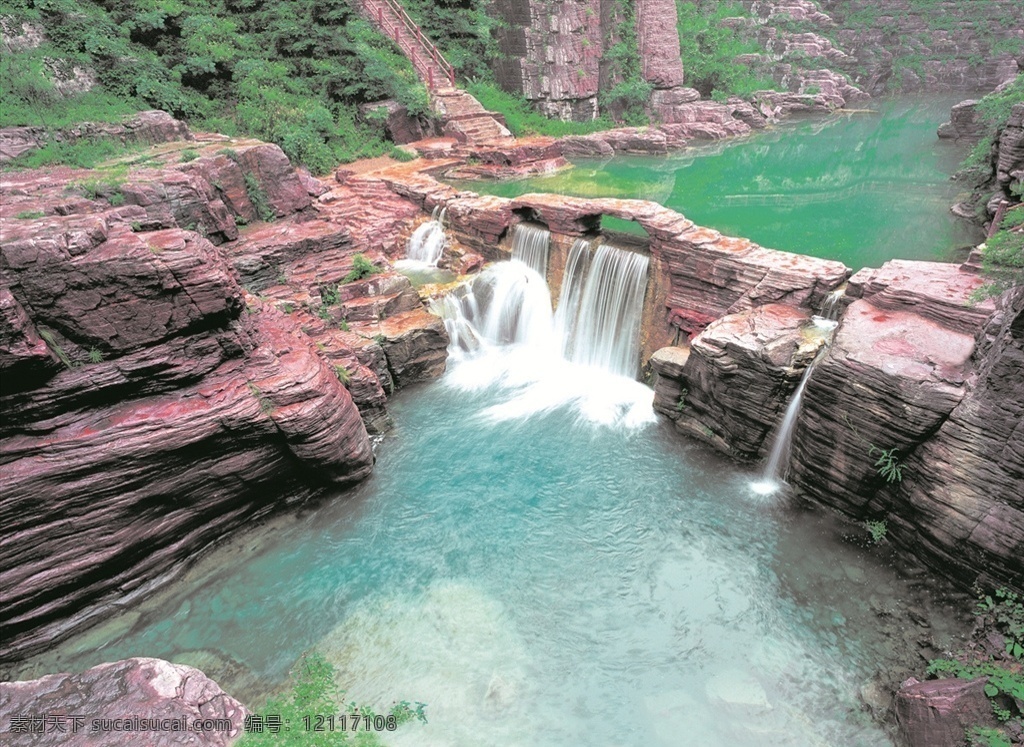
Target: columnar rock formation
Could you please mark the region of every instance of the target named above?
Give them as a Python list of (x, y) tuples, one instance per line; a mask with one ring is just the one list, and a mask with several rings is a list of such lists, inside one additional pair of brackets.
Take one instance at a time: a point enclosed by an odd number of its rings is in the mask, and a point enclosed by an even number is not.
[[(393, 251), (417, 210), (378, 180), (352, 177), (333, 188), (293, 169), (279, 148), (253, 141), (204, 140), (163, 146), (125, 177), (66, 170), (10, 172), (0, 182), (2, 230), (0, 237), (0, 408), (0, 457), (5, 479), (0, 504), (0, 584), (4, 589), (2, 658), (17, 656), (104, 614), (102, 604), (123, 601), (179, 568), (182, 560), (259, 514), (309, 495), (321, 486), (349, 484), (368, 475), (373, 461), (366, 427), (382, 427), (387, 390), (443, 371), (447, 338), (442, 323), (425, 311), (405, 278), (387, 272), (343, 285), (357, 251), (382, 262), (382, 251)], [(185, 148), (199, 152), (182, 164)]]
[(602, 0), (557, 0), (553, 3), (515, 0), (494, 0), (492, 12), (504, 22), (498, 33), (499, 45), (503, 56), (494, 66), (499, 83), (506, 89), (519, 92), (547, 116), (559, 119), (582, 121), (593, 119), (598, 113), (599, 62), (605, 42), (602, 32)]

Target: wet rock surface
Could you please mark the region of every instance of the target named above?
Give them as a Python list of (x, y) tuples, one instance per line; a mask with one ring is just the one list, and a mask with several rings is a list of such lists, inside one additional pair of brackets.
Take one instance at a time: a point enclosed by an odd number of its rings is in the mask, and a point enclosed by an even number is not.
[(232, 743), (242, 734), (247, 708), (222, 691), (218, 685), (195, 668), (152, 658), (133, 658), (97, 666), (81, 673), (48, 675), (36, 680), (0, 683), (0, 730), (4, 735), (4, 744), (13, 747), (85, 746), (118, 747), (129, 744), (144, 744), (154, 747), (169, 745), (195, 745), (199, 747), (221, 747)]
[(887, 519), (894, 540), (943, 573), (968, 584), (978, 580), (1019, 586), (1022, 573), (1020, 559), (1024, 545), (1024, 487), (1021, 412), (1024, 401), (1020, 338), (1021, 299), (1004, 300), (1000, 306), (973, 303), (969, 294), (984, 281), (972, 273), (949, 265), (898, 261), (853, 276), (847, 294), (862, 297), (847, 307), (832, 347), (810, 378), (794, 436), (791, 480), (804, 494), (858, 518)]

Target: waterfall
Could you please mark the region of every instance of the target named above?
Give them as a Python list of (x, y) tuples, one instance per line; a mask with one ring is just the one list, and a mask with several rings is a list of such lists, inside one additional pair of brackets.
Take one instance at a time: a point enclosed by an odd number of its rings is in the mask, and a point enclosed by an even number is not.
[(838, 319), (841, 308), (841, 301), (845, 294), (845, 283), (842, 287), (829, 293), (823, 301), (819, 314), (812, 317), (812, 321), (819, 330), (829, 332), (835, 329), (838, 325)]
[(605, 244), (598, 247), (589, 262), (582, 261), (583, 248), (579, 257), (570, 256), (563, 285), (563, 294), (568, 285), (569, 291), (565, 300), (571, 305), (574, 301), (574, 288), (583, 272), (586, 278), (579, 296), (578, 311), (569, 306), (561, 317), (564, 327), (560, 330), (567, 359), (579, 364), (599, 368), (619, 375), (635, 377), (638, 371), (639, 357), (639, 337), (649, 260), (647, 256)]
[(520, 223), (512, 228), (512, 259), (522, 262), (539, 274), (542, 278), (546, 278), (550, 243), (550, 232), (546, 229), (524, 223)]
[(431, 219), (418, 227), (407, 242), (407, 258), (412, 261), (421, 262), (430, 266), (436, 266), (441, 257), (447, 242), (444, 227), (446, 209), (436, 205), (432, 213)]
[(578, 238), (570, 250), (567, 260), (555, 316), (555, 325), (560, 341), (563, 358), (572, 361), (573, 345), (585, 280), (590, 266), (591, 254), (591, 242)]
[(477, 351), (483, 342), (498, 346), (517, 344), (552, 351), (556, 342), (549, 291), (545, 281), (538, 273), (522, 262), (498, 262), (489, 267), (458, 293), (449, 294), (433, 305), (433, 310), (444, 319), (452, 344), (452, 350), (457, 354)]
[(548, 232), (521, 225), (515, 239), (514, 260), (492, 264), (470, 283), (432, 302), (432, 310), (443, 318), (451, 340), (450, 354), (454, 364), (445, 382), (468, 392), (495, 385), (510, 392), (507, 400), (483, 411), (480, 416), (501, 422), (571, 407), (580, 419), (591, 423), (633, 427), (653, 422), (652, 390), (636, 380), (639, 358), (639, 334), (647, 279), (648, 257), (604, 244), (592, 251), (589, 242), (579, 240), (570, 250), (556, 314), (552, 314), (550, 289), (536, 268), (547, 265)]
[(827, 352), (831, 342), (830, 337), (806, 369), (800, 382), (791, 399), (775, 437), (774, 443), (761, 480), (753, 484), (754, 491), (760, 494), (768, 494), (776, 491), (785, 480), (788, 472), (790, 447), (795, 424), (800, 410), (805, 389), (815, 367)]

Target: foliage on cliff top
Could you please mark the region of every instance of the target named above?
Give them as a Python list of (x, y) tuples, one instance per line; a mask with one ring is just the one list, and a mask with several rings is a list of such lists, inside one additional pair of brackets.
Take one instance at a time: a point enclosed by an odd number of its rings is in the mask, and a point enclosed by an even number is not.
[[(386, 152), (382, 123), (358, 121), (357, 104), (394, 97), (416, 113), (426, 110), (427, 96), (410, 65), (397, 49), (359, 16), (346, 0), (138, 0), (1, 0), (0, 13), (15, 27), (25, 22), (46, 31), (43, 45), (1, 57), (0, 94), (4, 102), (0, 124), (39, 124), (51, 126), (85, 120), (108, 121), (140, 108), (161, 108), (198, 126), (234, 134), (245, 133), (278, 143), (290, 157), (321, 173), (342, 161)], [(85, 95), (61, 97), (53, 87), (54, 68), (63, 67), (67, 78), (73, 66), (93, 71), (99, 84)]]
[(709, 0), (677, 1), (678, 27), (685, 78), (688, 85), (700, 91), (704, 97), (722, 98), (729, 95), (747, 96), (755, 91), (777, 88), (770, 78), (759, 74), (750, 67), (735, 61), (739, 55), (765, 53), (753, 37), (722, 24), (723, 19), (731, 17), (749, 17), (749, 14), (739, 2), (720, 2)]
[[(348, 727), (351, 714), (358, 714), (360, 718), (376, 715), (371, 709), (343, 700), (346, 693), (337, 686), (335, 668), (321, 654), (309, 653), (301, 658), (292, 673), (292, 684), (289, 692), (270, 700), (247, 720), (247, 734), (237, 743), (237, 747), (333, 747), (337, 745), (357, 745), (361, 747), (377, 747), (383, 743), (375, 731), (342, 729), (340, 719), (344, 715)], [(415, 720), (425, 723), (424, 704), (413, 705), (404, 701), (395, 705), (384, 719), (386, 732), (401, 724)]]
[(487, 13), (488, 0), (400, 0), (402, 5), (417, 24), (423, 28), (426, 34), (438, 47), (455, 69), (459, 78), (471, 78), (486, 77), (490, 75), (489, 63), (499, 55), (498, 48), (492, 32), (499, 22)]
[(986, 241), (982, 253), (982, 269), (989, 282), (982, 290), (981, 295), (986, 297), (997, 295), (1013, 287), (1024, 286), (1024, 205), (1018, 205), (1005, 213), (997, 232)]

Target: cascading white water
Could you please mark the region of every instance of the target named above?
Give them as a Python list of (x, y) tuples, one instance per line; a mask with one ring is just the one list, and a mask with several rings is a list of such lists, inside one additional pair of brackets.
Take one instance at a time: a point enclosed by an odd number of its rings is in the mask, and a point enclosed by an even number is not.
[(577, 239), (571, 248), (567, 260), (555, 316), (555, 326), (560, 338), (562, 354), (565, 359), (572, 360), (573, 345), (584, 287), (591, 260), (591, 243), (583, 239)]
[(633, 426), (654, 421), (651, 389), (635, 380), (638, 364), (638, 338), (646, 283), (647, 257), (610, 246), (601, 246), (591, 255), (589, 242), (579, 241), (570, 251), (556, 318), (552, 313), (549, 288), (541, 274), (518, 259), (492, 265), (468, 285), (434, 303), (433, 310), (444, 318), (451, 341), (451, 357), (456, 364), (447, 380), (451, 385), (470, 391), (497, 384), (514, 392), (508, 402), (488, 408), (481, 416), (499, 420), (509, 420), (572, 405), (585, 421)]
[(498, 346), (514, 344), (530, 346), (541, 350), (554, 351), (556, 342), (549, 291), (545, 281), (536, 271), (518, 260), (491, 265), (460, 293), (447, 295), (433, 308), (444, 320), (455, 352), (474, 352), (484, 342)]
[(823, 301), (819, 314), (812, 317), (812, 321), (819, 330), (827, 332), (834, 330), (838, 325), (838, 319), (841, 309), (841, 301), (845, 294), (846, 285), (829, 293)]
[(430, 266), (436, 266), (442, 255), (447, 242), (444, 226), (446, 209), (438, 206), (433, 209), (431, 219), (418, 227), (407, 242), (407, 260), (423, 263)]
[[(588, 271), (584, 262), (577, 262), (572, 269), (587, 273), (579, 301), (578, 314), (573, 325), (571, 307), (563, 318), (568, 326), (562, 330), (569, 359), (578, 364), (595, 367), (623, 376), (636, 376), (639, 362), (639, 336), (649, 261), (647, 256), (605, 244), (598, 247), (589, 263)], [(568, 265), (563, 285), (571, 286), (578, 280), (569, 274)]]
[(775, 492), (785, 480), (788, 472), (790, 447), (792, 440), (794, 428), (800, 410), (805, 389), (814, 369), (827, 352), (832, 338), (828, 338), (812, 362), (808, 365), (800, 382), (791, 399), (775, 437), (774, 443), (761, 480), (751, 485), (755, 492), (763, 495)]
[(527, 265), (540, 275), (546, 278), (550, 246), (550, 232), (546, 229), (523, 223), (514, 226), (512, 230), (512, 259), (520, 261)]

